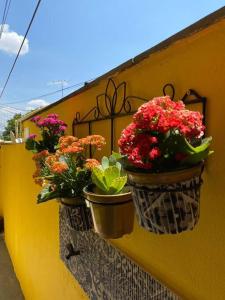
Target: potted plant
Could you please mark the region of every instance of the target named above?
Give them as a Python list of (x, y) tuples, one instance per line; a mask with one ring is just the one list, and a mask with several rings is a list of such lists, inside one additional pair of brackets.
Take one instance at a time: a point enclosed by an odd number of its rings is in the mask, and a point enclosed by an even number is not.
[(38, 204), (52, 199), (59, 198), (67, 214), (69, 221), (71, 227), (77, 230), (88, 230), (92, 228), (92, 220), (90, 211), (86, 206), (83, 196), (83, 188), (91, 182), (91, 169), (100, 163), (95, 159), (86, 158), (89, 146), (91, 145), (93, 150), (100, 150), (105, 143), (105, 139), (101, 136), (97, 135), (92, 135), (81, 139), (71, 136), (62, 136), (59, 140), (59, 148), (55, 154), (49, 154), (44, 160), (44, 166), (41, 171), (41, 174), (44, 184), (42, 189), (38, 196)]
[(120, 152), (123, 156), (122, 162), (128, 174), (129, 182), (132, 187), (132, 194), (140, 225), (150, 231), (158, 234), (177, 233), (188, 230), (192, 230), (198, 221), (199, 217), (199, 210), (200, 188), (202, 182), (201, 175), (203, 170), (204, 160), (213, 152), (208, 149), (212, 138), (203, 138), (205, 128), (202, 122), (203, 116), (198, 112), (187, 110), (182, 101), (174, 102), (167, 96), (154, 98), (147, 103), (143, 104), (133, 116), (133, 122), (124, 129), (119, 140), (119, 144)]
[(84, 190), (85, 197), (90, 206), (95, 230), (102, 238), (111, 238), (113, 239), (122, 237), (124, 234), (128, 234), (132, 232), (133, 228), (134, 214), (134, 210), (131, 195), (129, 188), (125, 186), (127, 181), (127, 175), (122, 172), (121, 165), (117, 160), (117, 156), (114, 152), (109, 158), (103, 156), (101, 165), (97, 166), (92, 169), (92, 184), (85, 187)]
[(46, 157), (51, 153), (55, 153), (58, 146), (59, 138), (64, 135), (67, 126), (65, 122), (59, 119), (59, 116), (56, 114), (49, 114), (45, 119), (40, 116), (35, 116), (31, 118), (31, 122), (35, 124), (40, 130), (40, 135), (41, 139), (37, 140), (37, 134), (30, 134), (28, 138), (26, 139), (25, 144), (25, 148), (30, 151), (34, 152), (33, 160), (35, 161), (36, 169), (33, 175), (36, 184), (43, 185), (43, 179), (42, 175), (45, 174), (45, 167), (44, 162)]
[(40, 117), (42, 116), (34, 116), (31, 120), (40, 130), (41, 139), (37, 141), (36, 139), (37, 135), (36, 134), (32, 134), (27, 138), (25, 142), (25, 146), (27, 150), (31, 150), (33, 153), (37, 153), (46, 150), (50, 153), (55, 153), (58, 143), (60, 137), (63, 136), (67, 126), (64, 121), (60, 120), (58, 115), (56, 114), (50, 114), (45, 118)]

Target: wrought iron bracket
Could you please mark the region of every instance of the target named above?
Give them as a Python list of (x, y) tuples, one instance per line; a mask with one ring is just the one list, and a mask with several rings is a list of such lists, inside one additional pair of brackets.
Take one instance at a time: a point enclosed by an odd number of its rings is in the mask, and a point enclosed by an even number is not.
[(74, 249), (72, 244), (70, 243), (69, 242), (66, 246), (66, 248), (68, 252), (67, 256), (66, 254), (66, 259), (68, 260), (73, 256), (75, 256), (80, 255), (80, 251), (78, 249), (77, 251), (75, 250)]
[[(139, 96), (127, 95), (127, 83), (124, 81), (117, 85), (114, 80), (110, 78), (107, 83), (106, 88), (104, 93), (97, 95), (96, 99), (96, 103), (94, 107), (88, 111), (85, 115), (81, 117), (80, 113), (76, 111), (75, 117), (73, 121), (72, 128), (73, 135), (76, 135), (76, 130), (77, 126), (83, 124), (87, 124), (88, 128), (88, 134), (91, 135), (92, 133), (92, 124), (99, 121), (110, 120), (110, 143), (111, 152), (114, 148), (115, 138), (115, 119), (118, 118), (125, 117), (129, 115), (133, 115), (136, 111), (134, 107), (135, 103), (139, 102), (141, 104), (148, 101), (152, 98), (147, 99)], [(185, 96), (179, 98), (187, 105), (194, 104), (202, 104), (202, 113), (204, 117), (204, 122), (205, 124), (206, 106), (206, 97), (200, 96), (194, 89), (190, 89), (183, 95)], [(170, 98), (175, 101), (174, 99), (176, 93), (174, 85), (170, 83), (166, 83), (162, 89), (163, 95), (170, 95)], [(90, 155), (91, 157), (91, 150)]]

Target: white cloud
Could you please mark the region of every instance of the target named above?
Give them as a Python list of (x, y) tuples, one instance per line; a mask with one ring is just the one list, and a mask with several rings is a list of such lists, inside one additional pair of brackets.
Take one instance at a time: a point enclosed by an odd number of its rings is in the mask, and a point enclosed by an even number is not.
[[(0, 41), (0, 50), (10, 54), (17, 54), (23, 40), (24, 36), (20, 35), (16, 32), (14, 31), (10, 31), (9, 25), (8, 24), (4, 24), (2, 35)], [(23, 55), (29, 52), (29, 42), (27, 38), (26, 38), (24, 42), (23, 46), (21, 50), (20, 55)], [(0, 24), (0, 29), (2, 25), (3, 24)]]
[(46, 101), (42, 99), (34, 99), (32, 100), (27, 103), (26, 110), (32, 110), (38, 108), (44, 107), (50, 104)]

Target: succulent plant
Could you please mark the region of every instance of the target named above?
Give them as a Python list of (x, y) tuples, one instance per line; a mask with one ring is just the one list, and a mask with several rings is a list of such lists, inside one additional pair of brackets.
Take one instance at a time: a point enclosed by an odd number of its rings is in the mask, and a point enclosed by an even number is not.
[(120, 155), (116, 153), (113, 153), (109, 158), (105, 156), (102, 158), (101, 165), (98, 166), (92, 169), (92, 181), (97, 187), (100, 192), (104, 194), (110, 194), (108, 195), (118, 194), (122, 191), (127, 181), (127, 176), (123, 174), (121, 166), (121, 164), (116, 160), (120, 158)]

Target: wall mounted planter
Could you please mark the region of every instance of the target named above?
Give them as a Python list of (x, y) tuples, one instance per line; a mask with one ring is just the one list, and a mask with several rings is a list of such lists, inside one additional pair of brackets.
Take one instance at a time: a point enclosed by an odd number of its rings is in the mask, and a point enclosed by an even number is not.
[(61, 204), (64, 208), (64, 212), (67, 216), (68, 223), (71, 228), (77, 231), (87, 231), (92, 229), (93, 227), (93, 223), (90, 208), (87, 207), (85, 202), (82, 198), (78, 197), (76, 198), (61, 198), (60, 200)]
[(105, 195), (95, 194), (93, 191), (93, 184), (84, 189), (84, 193), (87, 200), (90, 206), (95, 230), (102, 238), (111, 238), (113, 239), (122, 237), (124, 234), (128, 234), (132, 232), (133, 228), (134, 216), (134, 208), (130, 191), (122, 194), (114, 195)]
[(141, 267), (104, 239), (91, 230), (87, 231), (76, 231), (71, 228), (67, 213), (65, 213), (66, 206), (60, 206), (60, 256), (64, 263), (87, 294), (88, 298), (92, 300), (102, 299), (113, 300), (147, 300), (151, 299), (158, 300), (180, 300), (181, 298), (169, 289), (161, 282), (156, 279), (150, 274), (145, 272)]
[(157, 174), (137, 173), (127, 171), (129, 180), (132, 187), (132, 195), (140, 225), (149, 231), (158, 234), (174, 234), (193, 229), (197, 223), (199, 218), (200, 201), (200, 188), (202, 181), (201, 179), (202, 167), (201, 163), (200, 165), (187, 169), (174, 172), (162, 173)]

